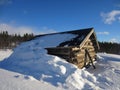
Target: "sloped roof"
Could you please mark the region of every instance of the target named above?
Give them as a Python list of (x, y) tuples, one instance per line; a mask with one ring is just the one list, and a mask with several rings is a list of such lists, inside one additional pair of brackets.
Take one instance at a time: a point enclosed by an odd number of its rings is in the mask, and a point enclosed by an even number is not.
[[(78, 46), (82, 47), (87, 39), (88, 39), (92, 34), (96, 41), (97, 48), (99, 48), (98, 42), (97, 42), (95, 33), (93, 28), (85, 28), (87, 29), (82, 29), (69, 31), (56, 33), (47, 34), (35, 36), (38, 37), (53, 36), (54, 37), (54, 35), (58, 35), (58, 39), (54, 38), (53, 37), (54, 40), (51, 40), (51, 43), (54, 43), (54, 41), (62, 38), (60, 37), (59, 39), (60, 34), (62, 36), (63, 34), (62, 41), (60, 42), (57, 43), (59, 44), (55, 44), (58, 46), (52, 46), (53, 47), (59, 47), (74, 46)], [(69, 38), (68, 38), (64, 36), (69, 35)], [(48, 47), (52, 47), (50, 46), (48, 46)]]
[(77, 37), (73, 38), (70, 40), (63, 42), (60, 43), (59, 46), (64, 46), (62, 47), (67, 46), (75, 46), (80, 45), (89, 33), (91, 32), (92, 28), (90, 28), (86, 29), (74, 30), (72, 31), (64, 32), (62, 33), (66, 33), (75, 34), (76, 36)]

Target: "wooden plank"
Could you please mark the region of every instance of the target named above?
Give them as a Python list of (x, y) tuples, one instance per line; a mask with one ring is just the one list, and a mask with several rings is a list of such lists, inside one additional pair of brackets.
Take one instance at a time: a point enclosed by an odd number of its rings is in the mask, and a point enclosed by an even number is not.
[(92, 54), (93, 52), (95, 55), (95, 51), (87, 51)]
[(76, 58), (84, 58), (84, 55), (78, 55), (80, 56), (76, 56)]
[(80, 59), (79, 61), (78, 59), (78, 63), (80, 63), (84, 62), (84, 59)]
[(85, 49), (85, 51), (90, 60), (93, 67), (95, 70), (95, 64), (94, 66), (93, 61), (87, 49)]
[(84, 53), (79, 53), (81, 54), (77, 54), (76, 57), (80, 57), (84, 56)]
[(88, 48), (88, 51), (94, 51), (95, 53), (95, 48)]
[(77, 47), (73, 47), (75, 48), (72, 48), (72, 51), (80, 50), (81, 49)]
[(83, 68), (84, 66), (84, 62), (80, 62), (82, 63), (77, 64), (78, 68)]
[(83, 49), (89, 48), (87, 49), (93, 49), (95, 47), (93, 46), (84, 46)]

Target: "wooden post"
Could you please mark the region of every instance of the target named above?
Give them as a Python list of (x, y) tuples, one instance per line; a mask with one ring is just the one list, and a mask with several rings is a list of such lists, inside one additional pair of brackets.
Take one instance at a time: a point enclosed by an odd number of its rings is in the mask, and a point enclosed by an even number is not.
[(86, 66), (87, 58), (87, 54), (85, 50), (85, 55), (84, 64), (84, 68)]
[[(87, 61), (87, 55), (89, 57), (89, 59), (94, 69), (96, 68), (95, 65), (93, 64), (93, 61), (87, 49), (85, 49), (85, 61)], [(86, 62), (85, 63), (86, 63)], [(85, 65), (86, 65), (86, 64)]]

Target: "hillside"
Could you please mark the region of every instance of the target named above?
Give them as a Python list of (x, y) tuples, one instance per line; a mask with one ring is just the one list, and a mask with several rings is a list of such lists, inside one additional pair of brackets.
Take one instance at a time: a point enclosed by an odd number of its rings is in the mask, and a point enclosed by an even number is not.
[[(13, 53), (6, 51), (6, 53), (0, 52), (1, 57), (0, 68), (0, 86), (1, 90), (27, 90), (31, 90), (35, 89), (39, 90), (39, 89), (43, 90), (47, 90), (49, 89), (54, 90), (58, 89), (63, 90), (119, 90), (120, 88), (119, 83), (120, 85), (120, 60), (120, 56), (116, 55), (101, 53), (98, 54), (98, 58), (97, 62), (95, 62), (96, 69), (91, 68), (93, 67), (87, 69), (83, 68), (84, 69), (79, 69), (74, 65), (67, 62), (65, 60), (55, 56), (48, 55), (45, 49), (43, 49), (47, 46), (55, 46), (59, 44), (59, 42), (69, 39), (75, 35), (70, 34), (66, 34), (60, 35), (61, 37), (60, 41), (54, 40), (58, 38), (59, 33), (58, 35), (51, 37), (46, 36), (42, 38), (38, 38), (34, 40), (24, 43), (21, 44), (21, 45), (14, 49)], [(5, 55), (9, 56), (8, 58), (4, 59)], [(11, 53), (11, 56), (7, 55)], [(53, 40), (53, 42), (49, 41)]]

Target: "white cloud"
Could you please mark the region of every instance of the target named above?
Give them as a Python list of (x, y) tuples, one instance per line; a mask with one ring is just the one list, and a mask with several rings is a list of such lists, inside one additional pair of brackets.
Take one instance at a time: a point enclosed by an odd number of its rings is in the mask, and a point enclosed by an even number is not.
[(26, 33), (32, 33), (33, 32), (32, 28), (23, 26), (16, 27), (11, 25), (5, 24), (0, 24), (0, 31), (7, 31), (11, 34), (15, 34), (16, 33), (22, 35)]
[(38, 35), (41, 34), (52, 33), (57, 32), (53, 29), (49, 29), (46, 27), (45, 27), (38, 29), (32, 27), (26, 26), (16, 26), (4, 23), (0, 23), (0, 31), (8, 31), (9, 34), (13, 34), (18, 33), (16, 34), (24, 35), (26, 33), (33, 33)]
[(119, 43), (119, 40), (115, 38), (111, 38), (113, 39), (110, 39), (110, 42), (115, 43)]
[(46, 27), (42, 27), (41, 29), (40, 27), (40, 31), (39, 34), (44, 34), (51, 33), (55, 33), (57, 32), (53, 29), (50, 29)]
[(11, 4), (12, 4), (12, 0), (0, 0), (0, 5)]
[(97, 34), (102, 35), (109, 35), (109, 32), (105, 31), (103, 32), (97, 32)]
[(120, 10), (114, 10), (108, 13), (101, 13), (101, 15), (103, 18), (104, 23), (107, 24), (111, 24), (115, 21), (117, 20), (120, 21)]

